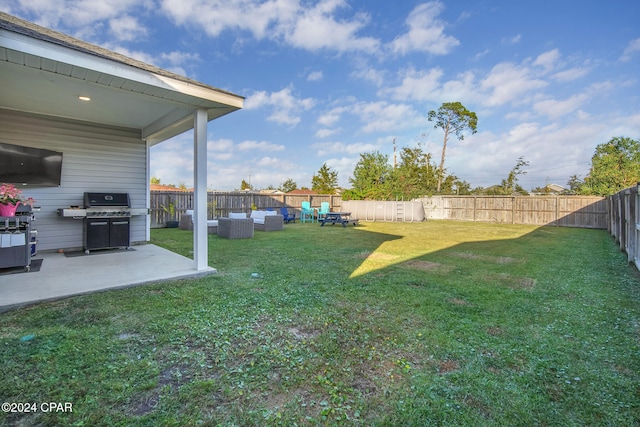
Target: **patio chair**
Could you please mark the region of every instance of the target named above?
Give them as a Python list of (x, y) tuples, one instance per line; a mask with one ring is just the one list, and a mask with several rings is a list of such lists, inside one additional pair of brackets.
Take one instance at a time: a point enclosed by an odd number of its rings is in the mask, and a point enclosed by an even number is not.
[(330, 206), (329, 202), (321, 202), (321, 206), (319, 210), (318, 211), (318, 221), (320, 221), (325, 215), (325, 214), (330, 212)]
[(289, 214), (287, 208), (285, 207), (281, 207), (280, 211), (283, 218), (284, 223), (294, 222), (295, 224), (295, 213)]
[[(186, 212), (180, 216), (179, 229), (193, 231), (194, 227), (193, 220), (193, 216), (194, 210), (186, 210)], [(208, 234), (217, 234), (218, 222), (217, 220), (207, 220), (207, 226)]]
[(186, 212), (185, 213), (181, 215), (179, 223), (179, 228), (183, 230), (193, 230), (193, 210), (186, 210)]
[(246, 214), (240, 213), (230, 213), (228, 218), (218, 218), (218, 226), (217, 233), (219, 237), (231, 239), (254, 238), (254, 222), (253, 218), (247, 218)]
[(309, 220), (313, 223), (314, 221), (314, 210), (310, 207), (310, 202), (306, 201), (301, 202), (301, 206), (300, 221), (303, 223)]

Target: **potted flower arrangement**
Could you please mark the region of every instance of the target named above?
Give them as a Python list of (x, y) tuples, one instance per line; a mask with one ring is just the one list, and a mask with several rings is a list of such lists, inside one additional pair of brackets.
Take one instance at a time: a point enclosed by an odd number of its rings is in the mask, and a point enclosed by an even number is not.
[(22, 191), (17, 188), (12, 184), (0, 184), (0, 216), (14, 216), (18, 205), (20, 204), (33, 206), (35, 200), (30, 197), (26, 198), (22, 195)]

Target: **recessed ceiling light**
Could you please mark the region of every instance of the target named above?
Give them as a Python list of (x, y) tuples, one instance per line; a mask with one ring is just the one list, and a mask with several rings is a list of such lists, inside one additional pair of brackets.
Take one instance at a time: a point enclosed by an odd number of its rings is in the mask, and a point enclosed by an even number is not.
[(90, 97), (86, 96), (79, 96), (78, 99), (82, 101), (90, 101), (91, 99)]

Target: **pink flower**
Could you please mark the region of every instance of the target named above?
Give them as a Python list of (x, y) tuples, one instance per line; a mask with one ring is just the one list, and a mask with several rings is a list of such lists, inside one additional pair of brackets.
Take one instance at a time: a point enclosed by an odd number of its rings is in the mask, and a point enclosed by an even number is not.
[(17, 188), (12, 184), (0, 184), (0, 204), (7, 204), (16, 205), (20, 203), (24, 205), (29, 205), (33, 206), (35, 201), (32, 197), (26, 198), (22, 196), (22, 191)]

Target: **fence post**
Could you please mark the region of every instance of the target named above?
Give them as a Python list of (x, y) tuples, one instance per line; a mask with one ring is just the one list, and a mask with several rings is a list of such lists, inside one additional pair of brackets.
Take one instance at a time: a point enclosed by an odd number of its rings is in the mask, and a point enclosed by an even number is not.
[(473, 222), (477, 221), (476, 220), (476, 210), (477, 196), (474, 196), (473, 203)]
[(633, 257), (636, 268), (640, 269), (640, 205), (640, 182), (636, 187), (636, 191), (635, 198), (629, 201), (633, 203), (634, 219), (634, 231), (633, 252)]

